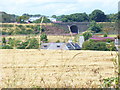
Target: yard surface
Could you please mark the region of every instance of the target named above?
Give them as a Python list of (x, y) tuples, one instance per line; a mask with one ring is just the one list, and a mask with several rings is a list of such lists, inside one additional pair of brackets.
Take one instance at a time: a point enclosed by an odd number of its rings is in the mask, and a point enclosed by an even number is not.
[(97, 88), (101, 85), (101, 81), (102, 79), (115, 76), (114, 71), (114, 65), (112, 60), (116, 57), (116, 52), (106, 51), (81, 51), (83, 50), (77, 51), (72, 51), (66, 50), (68, 51), (60, 50), (36, 50), (32, 49), (26, 50), (23, 49), (19, 50), (7, 50), (1, 49), (0, 52), (0, 88), (4, 87), (9, 88), (13, 87), (16, 88), (29, 88), (27, 87), (33, 88), (37, 87), (48, 88), (63, 88), (61, 87), (68, 88), (66, 87), (73, 88), (89, 88), (94, 87), (92, 88)]

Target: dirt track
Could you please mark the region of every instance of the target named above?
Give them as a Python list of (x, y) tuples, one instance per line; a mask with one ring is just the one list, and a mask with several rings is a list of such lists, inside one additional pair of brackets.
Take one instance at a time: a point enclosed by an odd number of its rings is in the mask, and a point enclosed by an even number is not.
[(100, 79), (101, 81), (103, 78), (114, 77), (114, 66), (112, 61), (116, 54), (115, 52), (103, 51), (72, 51), (52, 50), (6, 50), (0, 50), (1, 54), (0, 52), (0, 76), (3, 78), (0, 78), (0, 87), (15, 87), (20, 88), (20, 87), (24, 88), (31, 87), (39, 87), (48, 88), (63, 87), (82, 88), (88, 88), (92, 87), (96, 88), (100, 86), (98, 85), (101, 85)]

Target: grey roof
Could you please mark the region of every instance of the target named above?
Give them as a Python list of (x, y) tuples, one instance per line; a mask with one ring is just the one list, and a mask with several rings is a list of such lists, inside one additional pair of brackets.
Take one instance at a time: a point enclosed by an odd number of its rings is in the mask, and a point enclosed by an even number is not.
[(73, 43), (71, 42), (69, 43), (44, 43), (41, 45), (41, 49), (48, 49), (57, 50), (61, 49), (66, 50), (79, 50), (80, 48), (80, 47), (77, 43)]
[(80, 48), (80, 47), (77, 43), (69, 42), (71, 43), (67, 43), (66, 46), (67, 46), (69, 50), (79, 50)]
[(62, 49), (67, 50), (68, 49), (65, 44), (66, 43), (44, 43), (41, 45), (41, 49), (53, 49), (51, 50)]

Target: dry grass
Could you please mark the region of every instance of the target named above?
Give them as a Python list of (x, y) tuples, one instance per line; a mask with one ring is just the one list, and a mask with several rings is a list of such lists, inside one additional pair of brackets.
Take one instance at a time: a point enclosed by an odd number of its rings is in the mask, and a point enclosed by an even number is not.
[[(48, 35), (47, 38), (48, 36), (48, 41), (51, 42), (56, 42), (58, 40), (61, 42), (68, 42), (69, 39), (71, 39), (71, 36), (60, 36), (56, 35), (58, 36)], [(12, 36), (6, 36), (6, 38), (14, 38), (18, 40), (25, 40), (26, 38), (26, 37), (30, 36), (34, 38), (38, 38), (39, 39), (40, 38), (39, 35), (34, 36), (36, 35), (14, 35)], [(74, 40), (74, 37), (73, 38)]]
[(23, 23), (25, 24), (19, 23), (0, 23), (0, 24), (5, 25), (54, 25), (51, 23), (31, 23), (27, 24)]
[(74, 88), (88, 88), (92, 87), (95, 88), (99, 87), (100, 84), (101, 86), (101, 80), (104, 78), (113, 77), (115, 76), (114, 71), (114, 66), (113, 61), (112, 61), (115, 56), (115, 52), (103, 51), (76, 51), (48, 50), (30, 50), (32, 49), (26, 50), (5, 50), (1, 49), (0, 52), (1, 52), (0, 55), (0, 77), (1, 75), (0, 82), (0, 87), (16, 87), (18, 88), (23, 87), (21, 88), (31, 87), (54, 88), (59, 87), (59, 88), (63, 87)]

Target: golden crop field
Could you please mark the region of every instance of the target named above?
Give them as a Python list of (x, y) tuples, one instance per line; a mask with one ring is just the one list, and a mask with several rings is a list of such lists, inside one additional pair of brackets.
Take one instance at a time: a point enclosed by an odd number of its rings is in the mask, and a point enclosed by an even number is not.
[(38, 87), (45, 88), (91, 88), (99, 88), (102, 83), (102, 79), (110, 77), (115, 77), (115, 72), (114, 74), (115, 69), (114, 67), (113, 60), (116, 56), (116, 52), (108, 51), (82, 51), (84, 50), (77, 51), (71, 50), (73, 51), (65, 50), (39, 50), (31, 49), (27, 50), (23, 49), (16, 49), (7, 50), (1, 49), (0, 52), (0, 88), (4, 87), (7, 88), (34, 88)]

